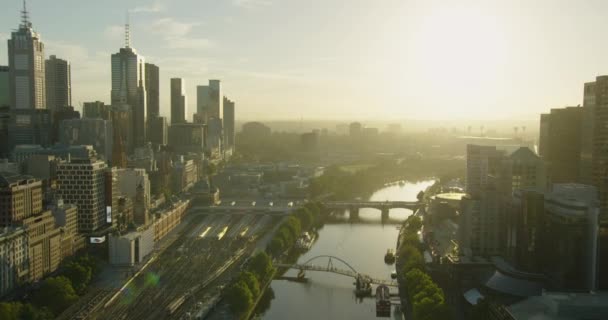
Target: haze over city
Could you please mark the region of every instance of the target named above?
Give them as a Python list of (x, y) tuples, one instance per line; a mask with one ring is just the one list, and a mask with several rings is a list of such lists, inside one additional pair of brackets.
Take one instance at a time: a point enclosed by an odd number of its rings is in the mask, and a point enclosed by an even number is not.
[[(42, 30), (48, 53), (67, 58), (79, 72), (73, 75), (73, 100), (75, 105), (92, 99), (107, 100), (109, 93), (109, 55), (124, 42), (125, 13), (129, 10), (133, 46), (148, 60), (161, 65), (161, 113), (168, 115), (168, 79), (177, 76), (186, 78), (188, 96), (195, 96), (195, 85), (205, 83), (207, 78), (223, 78), (226, 89), (234, 92), (234, 98), (242, 103), (241, 119), (395, 119), (528, 119), (550, 108), (579, 104), (582, 97), (581, 84), (608, 70), (603, 60), (608, 53), (608, 46), (597, 40), (608, 27), (608, 22), (601, 13), (608, 11), (608, 4), (604, 1), (439, 1), (368, 1), (316, 0), (303, 2), (291, 0), (157, 1), (63, 1), (54, 2), (30, 0), (30, 13), (35, 28)], [(0, 15), (0, 40), (5, 41), (18, 23), (21, 1), (11, 0), (5, 2)], [(0, 64), (7, 62), (6, 50), (0, 50)], [(189, 99), (189, 112), (195, 112), (195, 100)]]
[(75, 1), (9, 0), (0, 11), (0, 319), (5, 320), (228, 320), (367, 320), (377, 318), (400, 320), (608, 320), (608, 46), (604, 40), (608, 4), (604, 1), (365, 1), (227, 0)]

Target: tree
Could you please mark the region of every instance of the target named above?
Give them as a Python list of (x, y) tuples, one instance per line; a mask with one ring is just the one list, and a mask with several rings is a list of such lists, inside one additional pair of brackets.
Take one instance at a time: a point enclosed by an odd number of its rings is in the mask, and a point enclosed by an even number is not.
[(259, 252), (251, 258), (249, 263), (248, 270), (254, 274), (255, 274), (260, 283), (264, 283), (269, 280), (269, 278), (274, 271), (270, 257), (264, 252)]
[(49, 320), (55, 318), (49, 310), (45, 308), (39, 309), (28, 303), (22, 306), (20, 316), (20, 320)]
[(65, 267), (64, 274), (71, 282), (75, 290), (79, 294), (83, 294), (87, 287), (90, 281), (92, 276), (92, 272), (90, 267), (86, 265), (83, 265), (75, 261), (70, 261)]
[(46, 307), (55, 315), (59, 314), (77, 300), (78, 298), (69, 279), (65, 277), (60, 276), (56, 277), (51, 277), (46, 279), (32, 297), (32, 302), (37, 306), (42, 308)]
[(285, 249), (285, 244), (282, 239), (279, 238), (275, 236), (270, 242), (267, 249), (269, 253), (276, 256), (283, 252)]
[(21, 304), (16, 302), (8, 303), (10, 302), (0, 302), (0, 319), (7, 320), (19, 320), (20, 318), (20, 314)]
[(297, 218), (292, 215), (288, 219), (285, 223), (285, 225), (288, 229), (294, 240), (300, 235), (301, 231), (301, 226), (300, 222)]
[(414, 233), (420, 230), (422, 226), (422, 219), (419, 217), (411, 215), (407, 220), (407, 230), (411, 232), (412, 233)]
[(257, 297), (260, 293), (260, 289), (259, 282), (255, 275), (250, 272), (246, 271), (240, 273), (238, 282), (239, 281), (241, 281), (246, 284), (248, 288), (254, 297)]
[(232, 312), (236, 314), (241, 314), (243, 313), (253, 306), (253, 295), (247, 287), (245, 283), (238, 281), (231, 286), (228, 290), (226, 294), (226, 298)]
[(403, 245), (399, 253), (401, 259), (405, 260), (403, 268), (403, 274), (407, 274), (410, 270), (415, 269), (424, 269), (424, 259), (422, 255), (418, 249), (410, 245)]

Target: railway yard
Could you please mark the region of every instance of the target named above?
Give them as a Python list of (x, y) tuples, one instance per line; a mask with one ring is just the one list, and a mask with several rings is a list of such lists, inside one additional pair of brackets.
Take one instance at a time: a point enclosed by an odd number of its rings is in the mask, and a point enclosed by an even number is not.
[(227, 285), (245, 260), (256, 248), (257, 239), (275, 225), (279, 217), (263, 214), (209, 214), (194, 217), (182, 231), (176, 240), (151, 261), (148, 266), (133, 279), (127, 286), (104, 301), (99, 302), (104, 304), (86, 318), (115, 320), (126, 319), (186, 319), (203, 318), (219, 298), (223, 287)]

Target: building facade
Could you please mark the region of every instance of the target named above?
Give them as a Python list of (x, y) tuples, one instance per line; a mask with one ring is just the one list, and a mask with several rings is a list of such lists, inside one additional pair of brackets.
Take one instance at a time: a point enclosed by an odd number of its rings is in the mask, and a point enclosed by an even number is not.
[(173, 78), (170, 80), (171, 100), (171, 124), (187, 123), (187, 100), (185, 88), (185, 80), (181, 78)]
[(84, 118), (82, 119), (77, 119), (65, 120), (60, 124), (59, 135), (61, 143), (69, 146), (72, 145), (91, 145), (102, 158), (107, 161), (112, 161), (113, 141), (114, 142), (112, 121), (103, 120), (98, 118)]
[(22, 20), (17, 30), (13, 31), (8, 42), (9, 84), (11, 97), (10, 108), (19, 109), (46, 109), (45, 60), (45, 47), (40, 36), (33, 28), (26, 8), (24, 7), (22, 14)]
[(104, 173), (107, 167), (105, 162), (94, 157), (88, 158), (71, 159), (63, 163), (58, 164), (57, 169), (57, 180), (58, 187), (57, 192), (67, 204), (73, 204), (78, 206), (78, 229), (79, 233), (86, 233), (94, 231), (106, 225), (107, 219), (105, 204), (105, 177)]
[(100, 101), (93, 102), (83, 102), (83, 118), (97, 118), (105, 120), (112, 120), (111, 111), (111, 106), (107, 105)]
[(163, 145), (167, 145), (168, 141), (168, 133), (169, 129), (166, 117), (157, 116), (155, 117), (149, 117), (148, 124), (149, 122), (149, 132), (148, 136), (151, 143), (156, 146)]
[(112, 55), (111, 60), (111, 72), (112, 76), (111, 91), (111, 104), (114, 106), (120, 106), (125, 107), (129, 110), (131, 119), (130, 126), (120, 128), (121, 131), (128, 131), (133, 140), (133, 145), (128, 145), (129, 150), (135, 147), (144, 145), (146, 141), (146, 127), (147, 93), (145, 85), (145, 64), (144, 57), (140, 55), (127, 43), (125, 48), (121, 48), (119, 52)]
[(235, 134), (236, 136), (235, 127), (235, 102), (225, 97), (224, 96), (223, 107), (223, 119), (224, 141), (224, 145), (226, 149), (230, 149), (234, 150), (235, 144)]
[(540, 144), (538, 149), (543, 151), (543, 160), (547, 163), (550, 173), (550, 180), (554, 183), (572, 183), (580, 181), (580, 164), (581, 158), (582, 128), (583, 108), (579, 107), (567, 107), (560, 109), (551, 109), (551, 113), (541, 116), (541, 134), (545, 133), (546, 137), (539, 139)]
[(0, 66), (0, 108), (3, 107), (9, 107), (10, 105), (10, 100), (9, 77), (9, 67), (7, 66)]
[(29, 273), (29, 267), (28, 238), (24, 227), (16, 227), (14, 228), (0, 228), (0, 298), (9, 293), (22, 283), (26, 281)]
[(205, 119), (205, 123), (211, 118), (216, 117), (214, 118), (223, 119), (223, 95), (220, 80), (209, 80), (208, 85), (206, 86), (197, 86), (197, 113), (201, 115)]
[(64, 107), (72, 106), (71, 95), (71, 73), (69, 61), (58, 58), (54, 55), (51, 55), (50, 58), (45, 61), (46, 96), (46, 106), (48, 109), (55, 110)]
[(147, 96), (147, 115), (148, 119), (156, 117), (160, 115), (159, 86), (159, 67), (153, 64), (149, 63), (145, 63), (145, 84)]
[(4, 227), (13, 226), (20, 223), (25, 219), (30, 217), (42, 211), (42, 204), (43, 198), (41, 181), (29, 176), (24, 175), (7, 173), (0, 173), (0, 226)]

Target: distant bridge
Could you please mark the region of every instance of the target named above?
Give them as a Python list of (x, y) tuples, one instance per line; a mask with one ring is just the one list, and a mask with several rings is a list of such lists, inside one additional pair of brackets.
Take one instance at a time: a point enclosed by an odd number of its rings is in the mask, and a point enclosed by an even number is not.
[[(347, 262), (340, 258), (328, 255), (320, 255), (312, 258), (301, 264), (297, 264), (274, 263), (273, 265), (276, 267), (296, 269), (300, 270), (301, 272), (308, 271), (327, 272), (341, 275), (349, 277), (362, 279), (370, 284), (383, 285), (397, 287), (397, 282), (395, 281), (378, 279), (358, 272)], [(315, 265), (311, 263), (318, 260), (327, 260), (327, 263), (323, 265)], [(346, 269), (334, 267), (333, 261), (339, 261)]]
[(359, 209), (364, 208), (371, 208), (380, 210), (383, 218), (388, 218), (388, 214), (390, 209), (400, 208), (401, 209), (408, 209), (414, 211), (421, 207), (423, 204), (417, 201), (327, 201), (323, 202), (324, 206), (329, 209), (334, 209), (349, 210), (350, 217), (357, 217)]

